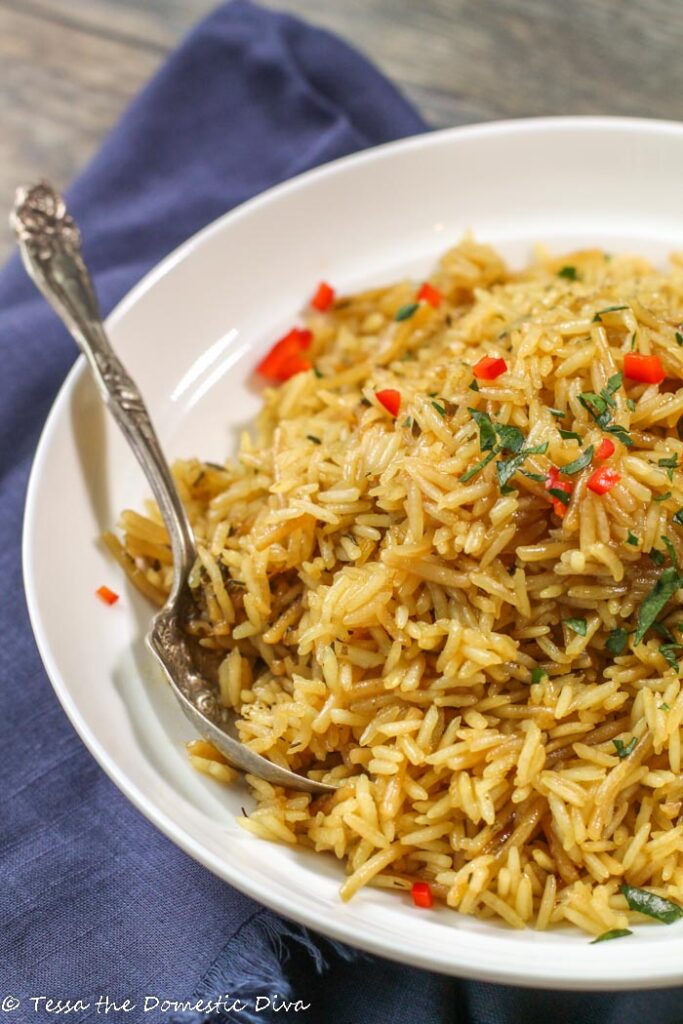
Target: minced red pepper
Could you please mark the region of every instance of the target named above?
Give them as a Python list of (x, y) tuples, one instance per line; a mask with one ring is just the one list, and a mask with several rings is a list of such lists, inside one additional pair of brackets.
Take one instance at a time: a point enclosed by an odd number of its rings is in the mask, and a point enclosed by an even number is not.
[(587, 482), (587, 487), (594, 493), (601, 496), (608, 492), (621, 478), (620, 474), (610, 467), (604, 466), (595, 470), (591, 475)]
[(611, 457), (615, 451), (615, 445), (613, 441), (607, 438), (604, 438), (598, 448), (595, 454), (595, 459), (598, 461), (603, 461)]
[(334, 301), (335, 295), (334, 289), (328, 283), (323, 281), (319, 285), (311, 301), (311, 306), (320, 311), (323, 312), (330, 308)]
[(115, 604), (119, 599), (119, 595), (114, 592), (107, 587), (103, 585), (96, 590), (96, 595), (105, 603), (109, 605)]
[(660, 383), (666, 376), (658, 355), (645, 355), (638, 353), (627, 353), (624, 358), (624, 375), (629, 379), (644, 383)]
[(431, 886), (426, 882), (415, 882), (412, 886), (411, 893), (414, 903), (417, 907), (426, 908), (431, 908), (433, 905), (433, 896)]
[(379, 403), (389, 412), (391, 416), (396, 417), (399, 413), (401, 401), (401, 395), (399, 391), (394, 389), (386, 389), (376, 392), (376, 397)]
[(312, 334), (310, 330), (295, 327), (279, 340), (275, 344), (257, 367), (257, 372), (268, 379), (280, 381), (286, 381), (295, 373), (303, 369), (308, 369), (312, 366), (309, 361), (302, 358), (301, 353), (310, 347), (312, 339)]
[(475, 377), (481, 380), (494, 380), (508, 370), (507, 364), (503, 358), (499, 358), (488, 356), (484, 356), (473, 368), (473, 373)]
[(418, 301), (425, 301), (436, 309), (440, 305), (443, 299), (442, 293), (428, 282), (422, 283), (422, 285), (417, 294)]

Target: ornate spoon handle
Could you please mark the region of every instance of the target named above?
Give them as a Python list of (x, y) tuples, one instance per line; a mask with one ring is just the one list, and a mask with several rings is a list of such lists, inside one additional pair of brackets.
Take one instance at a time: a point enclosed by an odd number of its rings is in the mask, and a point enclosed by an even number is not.
[(174, 564), (173, 601), (184, 585), (195, 556), (194, 540), (191, 528), (140, 392), (113, 350), (106, 335), (91, 279), (81, 255), (80, 234), (61, 196), (48, 183), (43, 182), (17, 191), (11, 222), (16, 234), (24, 264), (30, 277), (67, 326), (88, 361), (101, 395), (126, 437), (148, 480), (170, 534)]

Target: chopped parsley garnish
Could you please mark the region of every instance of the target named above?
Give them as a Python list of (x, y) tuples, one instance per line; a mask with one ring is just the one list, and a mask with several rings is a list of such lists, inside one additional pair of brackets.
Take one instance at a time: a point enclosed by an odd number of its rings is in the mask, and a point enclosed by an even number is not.
[(639, 542), (638, 537), (629, 530), (628, 532), (627, 539), (626, 543), (633, 546), (637, 546)]
[(405, 420), (403, 424), (403, 426), (407, 428), (411, 428), (412, 426), (412, 417), (408, 416)]
[(500, 424), (494, 424), (494, 428), (497, 435), (501, 450), (509, 451), (515, 453), (521, 452), (524, 442), (524, 436), (521, 430), (515, 426)]
[(531, 683), (534, 684), (540, 683), (543, 679), (548, 677), (548, 671), (539, 666), (537, 666), (532, 669), (531, 676)]
[(615, 403), (609, 401), (614, 394), (621, 386), (623, 382), (623, 372), (618, 372), (609, 378), (606, 388), (602, 389), (601, 394), (606, 397), (606, 401), (614, 407)]
[(621, 386), (623, 379), (623, 373), (617, 373), (610, 377), (607, 384), (599, 394), (592, 392), (581, 393), (578, 397), (580, 402), (602, 429), (614, 434), (627, 446), (631, 446), (633, 443), (625, 427), (615, 424), (610, 426), (612, 415), (611, 410), (617, 408), (613, 396)]
[(675, 566), (671, 566), (664, 570), (650, 591), (645, 597), (639, 609), (634, 641), (635, 647), (640, 644), (648, 630), (657, 619), (660, 613), (681, 586), (682, 581)]
[(610, 633), (605, 643), (605, 649), (614, 657), (621, 655), (626, 648), (628, 637), (628, 633), (626, 629), (619, 627), (610, 631)]
[(509, 459), (499, 461), (496, 465), (499, 486), (503, 494), (509, 493), (511, 489), (507, 486), (508, 482), (520, 467), (529, 455), (538, 454), (543, 454), (547, 451), (548, 443), (544, 443), (533, 447), (520, 449), (519, 452)]
[(620, 739), (615, 739), (612, 741), (618, 756), (621, 759), (625, 758), (633, 752), (637, 743), (637, 739), (634, 735), (626, 746)]
[(318, 368), (314, 366), (313, 369), (314, 376), (319, 379), (322, 379), (324, 375), (323, 374)]
[(666, 703), (665, 702), (660, 705), (659, 704), (658, 710), (666, 711), (670, 710), (670, 706)]
[(568, 505), (570, 501), (570, 495), (564, 491), (558, 488), (550, 487), (552, 488), (548, 488), (548, 493), (565, 505)]
[(631, 337), (630, 344), (630, 351), (634, 351), (636, 344), (637, 337), (637, 333), (638, 332), (634, 331)]
[(581, 280), (575, 266), (567, 265), (561, 268), (557, 273), (558, 277), (573, 281)]
[(614, 435), (627, 447), (633, 447), (633, 441), (626, 428), (619, 424), (613, 424), (615, 425), (606, 426), (605, 431)]
[(320, 438), (316, 436), (311, 434), (307, 434), (306, 436), (308, 440), (317, 445), (321, 445), (321, 440)]
[(553, 407), (549, 407), (548, 412), (549, 410), (550, 414), (557, 418), (564, 418), (566, 413), (559, 409)]
[(676, 342), (677, 342), (679, 346), (683, 346), (683, 334), (676, 330), (675, 334)]
[(662, 502), (666, 500), (672, 496), (672, 491), (667, 491), (662, 494), (653, 496), (653, 501), (656, 503)]
[(480, 462), (476, 464), (460, 476), (460, 482), (466, 483), (476, 475), (492, 461), (496, 454), (495, 450), (489, 452)]
[(562, 473), (566, 475), (573, 475), (583, 470), (591, 463), (594, 453), (594, 447), (590, 444), (581, 455), (571, 462), (560, 468)]
[(670, 538), (663, 536), (661, 539), (667, 550), (671, 559), (672, 564), (677, 567), (677, 557), (675, 549), (673, 544)]
[(683, 507), (676, 512), (672, 518), (672, 521), (678, 525), (683, 526)]
[(580, 402), (593, 418), (600, 427), (606, 427), (611, 418), (607, 402), (604, 397), (593, 392), (585, 392), (579, 394), (578, 398)]
[(545, 483), (547, 480), (547, 475), (543, 474), (535, 473), (528, 470), (521, 468), (523, 469), (518, 470), (526, 477), (537, 482)]
[(582, 439), (581, 435), (574, 431), (569, 430), (559, 429), (559, 432), (562, 438), (567, 440), (571, 439), (575, 439), (581, 443), (583, 439)]
[(419, 303), (414, 302), (405, 305), (399, 308), (395, 315), (395, 321), (400, 322), (408, 319), (413, 316), (419, 307)]
[(495, 455), (505, 452), (513, 453), (511, 458), (498, 462), (496, 467), (500, 489), (503, 494), (509, 493), (508, 481), (522, 465), (528, 455), (545, 453), (548, 447), (548, 443), (524, 449), (524, 434), (517, 426), (495, 423), (487, 413), (472, 408), (468, 409), (479, 429), (479, 444), (481, 452), (488, 452), (487, 456), (460, 477), (460, 482), (467, 482), (487, 465)]
[(629, 397), (627, 400), (627, 404), (628, 408), (632, 413), (636, 410), (636, 403), (633, 399)]
[(674, 454), (669, 457), (658, 460), (658, 466), (667, 469), (668, 480), (673, 481), (673, 473), (676, 468), (678, 468), (678, 458), (676, 454)]
[(649, 556), (653, 562), (657, 565), (662, 565), (665, 560), (665, 556), (663, 552), (657, 549), (653, 549), (649, 552)]
[(683, 917), (683, 907), (672, 901), (643, 889), (632, 886), (625, 883), (620, 886), (619, 892), (626, 898), (629, 909), (654, 918), (669, 925)]
[(677, 643), (669, 643), (665, 644), (661, 644), (659, 648), (659, 652), (671, 667), (678, 672), (680, 669), (679, 662), (680, 652), (683, 651), (683, 644)]
[(629, 929), (625, 928), (623, 929), (612, 929), (602, 933), (592, 940), (590, 944), (596, 944), (602, 942), (629, 936), (634, 933)]
[(443, 419), (446, 414), (445, 408), (439, 403), (433, 400), (432, 399), (431, 404)]
[(565, 626), (570, 630), (581, 636), (585, 637), (587, 634), (587, 620), (584, 618), (571, 618), (562, 620)]
[(496, 444), (496, 432), (492, 420), (488, 414), (472, 408), (468, 408), (468, 411), (471, 415), (479, 429), (479, 435), (480, 449), (482, 452), (494, 449)]
[(597, 312), (596, 313), (593, 318), (593, 322), (601, 322), (602, 315), (606, 314), (627, 309), (629, 307), (625, 305), (619, 306), (611, 306)]
[(479, 385), (476, 379), (473, 379), (471, 383), (469, 385), (469, 389), (473, 391), (477, 392), (481, 389), (479, 389)]

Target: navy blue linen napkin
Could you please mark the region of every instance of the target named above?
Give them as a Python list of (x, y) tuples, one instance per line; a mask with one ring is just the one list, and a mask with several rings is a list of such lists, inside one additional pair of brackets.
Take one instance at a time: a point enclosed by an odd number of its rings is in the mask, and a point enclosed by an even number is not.
[[(622, 997), (546, 994), (457, 981), (357, 953), (289, 924), (222, 883), (171, 844), (130, 805), (103, 774), (77, 738), (52, 693), (33, 642), (22, 595), (20, 533), (27, 474), (40, 430), (57, 390), (76, 354), (73, 344), (13, 259), (0, 276), (0, 578), (3, 582), (0, 627), (0, 1018), (22, 1022), (55, 1020), (172, 1021), (182, 1024), (228, 1020), (336, 1022), (340, 1024), (510, 1024), (550, 1020), (634, 1024), (644, 1011), (663, 1024), (680, 1020), (675, 992)], [(86, 253), (105, 312), (155, 263), (204, 224), (268, 186), (321, 163), (356, 150), (424, 130), (423, 121), (376, 70), (339, 40), (292, 18), (239, 1), (220, 8), (196, 28), (140, 96), (68, 195), (83, 230)], [(227, 992), (251, 1010), (176, 1011), (163, 1001), (195, 1002)], [(311, 1008), (278, 1013), (263, 1000), (275, 994)], [(45, 997), (82, 1003), (70, 1012), (50, 1010)], [(105, 996), (128, 1009), (107, 1008)]]

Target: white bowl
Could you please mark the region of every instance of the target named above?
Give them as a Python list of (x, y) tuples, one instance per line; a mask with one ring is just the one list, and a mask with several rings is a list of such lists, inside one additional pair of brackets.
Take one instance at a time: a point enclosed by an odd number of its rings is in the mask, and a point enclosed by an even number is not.
[[(268, 192), (222, 218), (188, 241), (136, 286), (108, 320), (113, 342), (142, 388), (168, 455), (223, 459), (260, 404), (247, 382), (257, 358), (293, 320), (319, 280), (325, 278), (344, 291), (409, 273), (424, 274), (437, 256), (470, 229), (517, 264), (526, 260), (536, 240), (558, 251), (585, 244), (639, 252), (660, 262), (683, 241), (683, 127), (671, 123), (599, 118), (568, 118), (499, 123), (445, 131), (392, 144), (333, 163)], [(247, 797), (243, 787), (226, 788), (192, 771), (183, 748), (192, 731), (141, 644), (152, 609), (128, 587), (96, 542), (100, 533), (114, 524), (123, 506), (139, 507), (148, 489), (115, 426), (103, 410), (80, 358), (59, 394), (43, 432), (29, 485), (24, 532), (24, 567), (29, 610), (42, 657), (62, 706), (96, 759), (131, 801), (176, 843), (220, 877), (275, 910), (338, 939), (399, 961), (457, 975), (532, 986), (587, 989), (671, 985), (683, 982), (683, 925), (638, 927), (633, 937), (593, 946), (578, 931), (518, 932), (442, 909), (419, 912), (404, 896), (369, 888), (344, 905), (338, 897), (342, 869), (333, 859), (260, 841), (240, 829), (234, 821)], [(124, 595), (111, 609), (93, 597), (103, 582)]]

